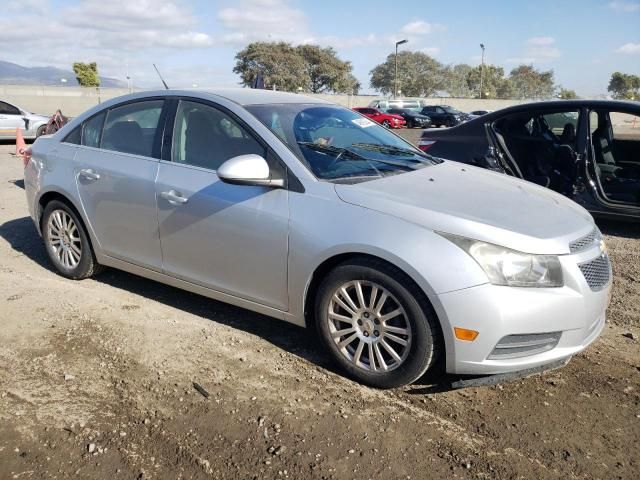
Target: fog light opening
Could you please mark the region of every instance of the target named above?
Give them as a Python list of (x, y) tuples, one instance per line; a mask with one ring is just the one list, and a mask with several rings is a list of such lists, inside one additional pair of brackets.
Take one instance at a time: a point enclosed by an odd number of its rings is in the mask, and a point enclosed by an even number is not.
[(480, 333), (477, 331), (458, 327), (454, 327), (454, 331), (455, 335), (458, 340), (469, 341), (474, 341)]

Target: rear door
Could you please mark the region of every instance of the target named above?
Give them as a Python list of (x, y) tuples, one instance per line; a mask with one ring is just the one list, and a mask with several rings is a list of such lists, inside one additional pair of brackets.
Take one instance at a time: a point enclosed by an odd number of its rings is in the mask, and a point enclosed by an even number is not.
[(110, 256), (154, 270), (161, 270), (161, 256), (155, 193), (155, 180), (158, 168), (162, 133), (164, 100), (156, 98), (126, 103), (102, 112), (87, 120), (83, 125), (81, 142), (75, 158), (75, 173), (79, 195), (88, 221), (96, 236), (103, 252)]
[(282, 310), (288, 308), (287, 281), (287, 267), (289, 220), (288, 190), (258, 186), (230, 185), (219, 180), (216, 171), (223, 162), (238, 155), (257, 154), (266, 158), (272, 168), (277, 168), (277, 160), (273, 158), (264, 144), (233, 113), (218, 105), (185, 98), (175, 107), (175, 119), (170, 119), (167, 132), (173, 127), (173, 140), (164, 150), (157, 177), (158, 218), (163, 257), (163, 271), (170, 275), (209, 288)]

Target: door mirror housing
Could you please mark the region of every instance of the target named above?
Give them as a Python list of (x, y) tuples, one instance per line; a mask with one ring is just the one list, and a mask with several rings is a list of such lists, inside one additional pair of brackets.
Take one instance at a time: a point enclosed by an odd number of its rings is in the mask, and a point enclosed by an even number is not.
[(224, 162), (218, 169), (216, 173), (220, 180), (226, 183), (240, 185), (269, 186), (267, 187), (284, 188), (284, 180), (272, 178), (269, 166), (265, 159), (259, 155), (253, 154), (247, 154), (234, 157)]

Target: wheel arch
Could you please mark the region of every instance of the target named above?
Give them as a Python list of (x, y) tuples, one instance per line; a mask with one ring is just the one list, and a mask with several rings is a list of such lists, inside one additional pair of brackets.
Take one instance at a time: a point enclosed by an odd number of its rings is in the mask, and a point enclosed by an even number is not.
[(315, 323), (314, 308), (316, 295), (322, 280), (328, 273), (339, 265), (349, 262), (355, 262), (365, 260), (373, 261), (381, 263), (393, 271), (397, 272), (406, 278), (413, 288), (422, 297), (418, 299), (428, 310), (430, 314), (437, 320), (436, 324), (439, 330), (439, 337), (442, 349), (445, 349), (442, 321), (432, 299), (436, 300), (421, 287), (419, 282), (403, 268), (380, 256), (373, 254), (353, 251), (336, 254), (327, 258), (316, 267), (307, 283), (307, 287), (304, 294), (304, 301), (303, 308), (305, 324), (307, 328), (315, 328)]
[(89, 238), (90, 247), (95, 256), (96, 252), (96, 244), (98, 243), (93, 234), (94, 233), (85, 219), (81, 209), (71, 200), (71, 196), (65, 193), (55, 190), (51, 190), (42, 194), (38, 199), (36, 205), (37, 228), (42, 235), (42, 223), (44, 210), (47, 204), (52, 201), (57, 200), (63, 203), (73, 210), (74, 214), (77, 216)]

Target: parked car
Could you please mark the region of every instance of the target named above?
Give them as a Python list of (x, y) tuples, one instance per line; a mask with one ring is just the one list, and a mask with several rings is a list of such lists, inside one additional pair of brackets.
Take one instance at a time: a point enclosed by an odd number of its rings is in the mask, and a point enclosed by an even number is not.
[(443, 126), (448, 127), (452, 127), (464, 122), (468, 119), (468, 115), (455, 109), (452, 107), (445, 105), (433, 105), (429, 106), (422, 107), (421, 114), (431, 117), (432, 125), (438, 127)]
[(24, 139), (33, 139), (43, 134), (46, 125), (49, 120), (47, 116), (31, 113), (17, 106), (5, 101), (0, 101), (0, 139), (16, 139), (16, 128), (22, 129)]
[(386, 113), (374, 108), (364, 107), (360, 107), (356, 108), (353, 108), (353, 110), (362, 114), (380, 124), (386, 128), (400, 128), (406, 126), (406, 121), (402, 116), (393, 114)]
[(407, 128), (429, 128), (431, 125), (431, 120), (429, 116), (423, 115), (416, 111), (411, 109), (405, 108), (402, 109), (398, 108), (391, 108), (385, 111), (387, 113), (401, 116), (405, 120)]
[(575, 100), (563, 100), (519, 105), (488, 114), (449, 130), (423, 132), (419, 148), (436, 156), (471, 164), (521, 178), (552, 189), (574, 200), (596, 216), (620, 219), (640, 219), (640, 104), (631, 102)]
[(423, 108), (423, 100), (415, 99), (377, 99), (370, 102), (369, 107), (378, 109), (383, 110), (387, 110), (392, 108), (409, 109), (414, 110), (418, 112)]
[(32, 146), (32, 155), (24, 170), (28, 208), (54, 268), (65, 278), (85, 279), (110, 266), (313, 329), (328, 354), (354, 379), (376, 387), (396, 387), (416, 380), (441, 357), (450, 373), (482, 375), (558, 366), (592, 342), (603, 330), (612, 274), (602, 238), (589, 213), (574, 202), (529, 182), (433, 158), (376, 123), (348, 109), (317, 99), (258, 89), (231, 89), (208, 92), (170, 90), (137, 93), (109, 100), (75, 118), (53, 135), (40, 137)]

